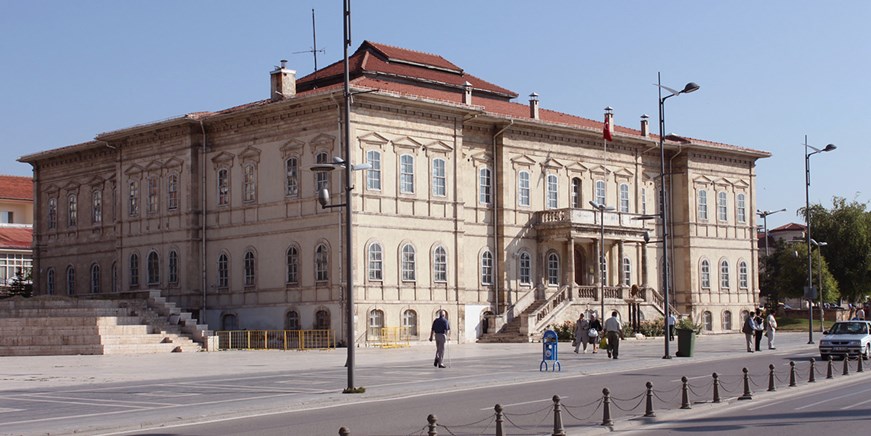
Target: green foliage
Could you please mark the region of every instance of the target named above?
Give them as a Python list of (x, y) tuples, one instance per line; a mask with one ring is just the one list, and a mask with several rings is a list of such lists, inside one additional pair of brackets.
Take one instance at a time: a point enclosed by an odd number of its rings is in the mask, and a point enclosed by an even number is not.
[(820, 205), (812, 205), (810, 209), (811, 215), (811, 237), (817, 241), (825, 241), (828, 245), (820, 248), (839, 286), (840, 295), (851, 301), (864, 301), (867, 285), (871, 280), (871, 212), (866, 211), (867, 203), (849, 202), (840, 197), (833, 197), (831, 210), (827, 210)]
[[(639, 333), (643, 334), (646, 337), (662, 336), (664, 333), (664, 318), (659, 318), (657, 319), (648, 321), (648, 320), (641, 321), (639, 324)], [(631, 324), (627, 322), (623, 324), (623, 334), (628, 337), (634, 335)]]
[[(774, 301), (779, 301), (785, 298), (801, 298), (804, 294), (804, 288), (807, 284), (808, 271), (807, 256), (807, 244), (801, 240), (794, 242), (780, 242), (775, 245), (775, 249), (768, 258), (763, 260), (764, 268), (767, 272), (761, 276), (761, 289)], [(837, 302), (840, 297), (838, 283), (834, 276), (829, 270), (827, 260), (824, 255), (820, 258), (820, 250), (815, 248), (812, 252), (812, 265), (814, 280), (814, 286), (819, 286), (818, 271), (822, 265), (823, 279), (822, 288), (824, 301), (831, 302)]]
[(575, 323), (567, 320), (560, 324), (554, 324), (549, 326), (549, 328), (557, 333), (558, 340), (563, 341), (572, 341), (574, 338), (574, 333)]
[(345, 388), (342, 393), (349, 394), (356, 394), (365, 393), (366, 390), (365, 387), (359, 386), (361, 387)]
[(700, 333), (703, 326), (702, 323), (698, 323), (694, 322), (690, 317), (684, 317), (676, 322), (675, 326), (675, 330), (691, 330), (698, 334)]

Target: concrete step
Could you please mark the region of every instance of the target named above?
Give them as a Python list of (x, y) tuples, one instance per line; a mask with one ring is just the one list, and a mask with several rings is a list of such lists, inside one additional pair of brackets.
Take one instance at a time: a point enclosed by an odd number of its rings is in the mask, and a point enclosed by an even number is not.
[(141, 323), (139, 317), (129, 316), (112, 316), (108, 317), (104, 316), (76, 316), (72, 317), (64, 316), (59, 316), (55, 317), (8, 318), (0, 319), (0, 328), (5, 327), (25, 326), (32, 327), (67, 327), (71, 326), (108, 325), (135, 325)]
[(77, 336), (98, 335), (102, 333), (119, 335), (124, 334), (146, 334), (150, 333), (150, 328), (146, 325), (137, 325), (103, 326), (91, 325), (93, 326), (79, 326), (53, 327), (49, 328), (37, 327), (20, 326), (0, 328), (0, 337), (13, 336), (43, 336), (47, 335), (70, 336)]
[(112, 308), (96, 307), (98, 308), (78, 307), (67, 307), (65, 308), (57, 307), (51, 308), (34, 308), (8, 309), (0, 310), (0, 318), (23, 318), (46, 317), (62, 317), (103, 316), (130, 316), (130, 309), (116, 307)]
[(0, 356), (36, 356), (59, 355), (98, 355), (103, 354), (103, 346), (98, 344), (96, 345), (77, 345), (59, 346), (55, 345), (13, 346), (0, 346)]

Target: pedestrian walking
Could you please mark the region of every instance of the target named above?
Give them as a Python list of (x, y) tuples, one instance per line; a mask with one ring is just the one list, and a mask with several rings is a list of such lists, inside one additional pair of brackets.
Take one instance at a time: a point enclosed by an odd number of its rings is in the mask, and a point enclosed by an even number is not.
[(754, 318), (754, 322), (756, 325), (756, 330), (754, 331), (755, 343), (755, 351), (761, 351), (761, 343), (764, 331), (764, 319), (761, 309), (756, 309)]
[(432, 341), (435, 339), (436, 345), (436, 351), (434, 363), (434, 367), (442, 368), (446, 367), (443, 362), (445, 351), (445, 346), (450, 329), (449, 323), (445, 316), (445, 312), (440, 309), (438, 318), (433, 321), (429, 340)]
[(597, 317), (595, 313), (591, 315), (588, 333), (589, 339), (592, 344), (593, 349), (592, 353), (597, 353), (599, 348), (600, 335), (604, 334), (601, 323)]
[(864, 307), (861, 303), (856, 305), (857, 309), (856, 310), (856, 319), (859, 320), (865, 320), (866, 314)]
[(624, 338), (622, 328), (622, 324), (618, 318), (618, 312), (613, 310), (611, 318), (607, 319), (604, 327), (607, 340), (608, 354), (608, 358), (618, 359), (620, 340)]
[(775, 334), (777, 327), (777, 323), (773, 311), (769, 310), (765, 322), (765, 334), (767, 337), (768, 345), (768, 349), (772, 350), (776, 349), (774, 345)]
[(755, 321), (755, 316), (753, 312), (749, 312), (745, 319), (742, 331), (745, 335), (747, 352), (753, 353), (753, 349), (752, 347), (755, 335), (757, 329), (757, 325)]
[(590, 339), (589, 333), (590, 327), (590, 322), (585, 319), (585, 315), (581, 313), (575, 325), (574, 338), (575, 336), (574, 351), (577, 354), (582, 347), (584, 355), (587, 351), (587, 346)]
[(674, 331), (676, 320), (674, 314), (670, 313), (667, 317), (667, 331), (669, 336), (669, 340), (672, 341), (674, 340)]

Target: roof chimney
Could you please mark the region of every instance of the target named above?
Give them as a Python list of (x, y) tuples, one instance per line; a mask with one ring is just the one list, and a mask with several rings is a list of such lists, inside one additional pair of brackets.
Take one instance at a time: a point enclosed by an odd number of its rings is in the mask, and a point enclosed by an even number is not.
[(464, 94), (463, 97), (463, 103), (467, 105), (471, 105), (472, 103), (472, 88), (473, 90), (472, 84), (467, 81), (463, 85)]
[(275, 68), (270, 74), (271, 87), (270, 100), (277, 101), (294, 97), (296, 93), (296, 71), (287, 69), (287, 60), (281, 60), (281, 66), (276, 66)]
[(539, 101), (537, 93), (534, 92), (529, 95), (530, 99), (529, 101), (530, 113), (530, 117), (533, 119), (540, 119), (539, 114)]
[(642, 137), (649, 137), (649, 124), (648, 115), (644, 114), (641, 117), (641, 133)]

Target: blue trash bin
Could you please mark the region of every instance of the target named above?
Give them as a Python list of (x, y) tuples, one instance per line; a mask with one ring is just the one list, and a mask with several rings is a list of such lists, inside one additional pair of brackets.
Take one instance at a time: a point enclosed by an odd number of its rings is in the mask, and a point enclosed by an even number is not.
[(553, 371), (561, 371), (561, 366), (558, 360), (558, 336), (556, 332), (552, 330), (546, 330), (543, 335), (542, 340), (542, 360), (540, 364), (540, 371), (548, 371), (549, 369)]

